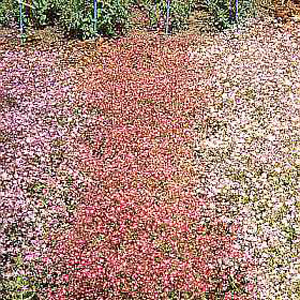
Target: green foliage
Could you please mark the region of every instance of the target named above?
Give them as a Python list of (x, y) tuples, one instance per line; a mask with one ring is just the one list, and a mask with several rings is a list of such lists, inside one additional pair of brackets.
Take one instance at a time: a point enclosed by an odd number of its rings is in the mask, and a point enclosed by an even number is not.
[(172, 17), (171, 24), (171, 28), (176, 30), (185, 29), (187, 25), (187, 21), (189, 17), (195, 6), (195, 2), (191, 0), (183, 1), (177, 0), (175, 0), (171, 2), (171, 19)]
[[(82, 39), (90, 38), (98, 34), (114, 37), (124, 34), (132, 26), (130, 22), (131, 12), (131, 7), (136, 4), (145, 8), (149, 18), (151, 28), (160, 25), (166, 26), (167, 4), (167, 0), (106, 0), (98, 1), (97, 14), (97, 23), (93, 18), (93, 0), (72, 0), (68, 1), (60, 0), (36, 0), (28, 1), (24, 0), (23, 11), (25, 28), (32, 26), (38, 29), (56, 25), (62, 29), (66, 35)], [(196, 0), (171, 0), (170, 5), (170, 10), (169, 27), (171, 32), (187, 29), (188, 19), (196, 4)], [(229, 19), (229, 0), (205, 0), (207, 9), (212, 15), (216, 26), (221, 29), (229, 28), (233, 24), (233, 20)], [(5, 26), (18, 26), (19, 22), (19, 8), (18, 1), (10, 0), (3, 0), (0, 4), (0, 25)], [(240, 0), (238, 10), (238, 22), (240, 23), (254, 12), (253, 0)], [(235, 0), (231, 0), (232, 12), (233, 18), (236, 14), (235, 7)]]
[[(171, 26), (171, 31), (175, 30), (186, 29), (188, 19), (191, 13), (194, 8), (195, 2), (194, 0), (171, 0), (170, 5), (170, 20), (169, 22)], [(167, 0), (141, 0), (141, 4), (148, 12), (149, 17), (150, 21), (150, 27), (157, 27), (160, 20), (162, 17), (165, 26), (166, 26), (167, 4)]]
[(59, 18), (61, 9), (58, 2), (57, 1), (45, 0), (33, 0), (32, 3), (32, 20), (31, 20), (36, 28), (43, 28), (43, 27), (51, 25), (51, 26), (55, 25), (56, 20)]
[(130, 26), (129, 18), (130, 16), (129, 9), (132, 1), (124, 0), (117, 0), (99, 1), (97, 7), (97, 22), (95, 28), (95, 21), (93, 15), (93, 1), (89, 1), (89, 3), (85, 0), (73, 0), (63, 5), (65, 9), (61, 9), (61, 14), (60, 25), (69, 35), (84, 39), (90, 38), (100, 33), (102, 35), (115, 37), (124, 33)]
[[(0, 289), (1, 299), (6, 300), (36, 300), (38, 299), (35, 286), (31, 279), (26, 276), (17, 274), (9, 279), (1, 280), (0, 285)], [(23, 263), (23, 258), (21, 254), (17, 254), (19, 255), (15, 259), (15, 266), (16, 270), (21, 270)]]
[(149, 19), (150, 23), (150, 27), (158, 27), (158, 25), (161, 13), (161, 1), (157, 0), (144, 0), (143, 2), (142, 0), (142, 5), (148, 12)]
[(33, 2), (33, 6), (34, 16), (37, 22), (35, 23), (39, 26), (45, 26), (47, 21), (47, 13), (49, 9), (51, 4), (50, 3), (48, 0), (34, 0)]
[(126, 32), (131, 26), (129, 19), (130, 15), (130, 6), (133, 2), (126, 0), (111, 0), (102, 2), (100, 8), (98, 6), (98, 22), (97, 27), (98, 31), (104, 35), (115, 37)]
[[(214, 24), (216, 27), (224, 29), (230, 27), (231, 19), (230, 21), (229, 14), (229, 1), (227, 0), (207, 0), (206, 2), (206, 6), (208, 10), (212, 15), (214, 20)], [(234, 6), (234, 1), (232, 0), (232, 6)], [(234, 14), (234, 12), (232, 9), (232, 14)]]
[[(96, 29), (93, 17), (94, 13), (92, 0), (72, 0), (68, 1), (58, 0), (32, 0), (32, 4), (28, 1), (24, 0), (23, 7), (23, 20), (25, 27), (32, 26), (38, 30), (47, 26), (51, 26), (58, 25), (67, 35), (78, 38), (85, 39), (90, 38), (98, 33), (109, 36), (116, 36), (125, 32), (130, 26), (129, 18), (130, 16), (130, 6), (135, 2), (131, 0), (114, 0), (98, 1), (97, 15), (98, 17)], [(10, 0), (4, 0), (0, 4), (0, 25), (7, 26), (11, 23), (18, 27), (20, 21), (19, 12), (19, 6), (18, 1)]]
[(1, 1), (0, 2), (0, 26), (11, 27), (16, 26), (18, 21), (18, 3), (17, 1), (7, 0), (3, 0)]
[(67, 3), (63, 2), (58, 3), (60, 10), (61, 17), (59, 21), (59, 25), (64, 31), (66, 33), (71, 36), (75, 36), (75, 37), (84, 39), (89, 38), (95, 34), (93, 30), (92, 21), (91, 7), (86, 5), (86, 1), (82, 0), (72, 0)]
[[(51, 26), (55, 24), (55, 20), (59, 18), (59, 7), (57, 4), (58, 0), (35, 0), (29, 1), (23, 0), (22, 4), (22, 8), (23, 20), (25, 27), (33, 26), (38, 29), (42, 28), (46, 26)], [(19, 26), (20, 21), (19, 8), (19, 2), (16, 0), (5, 0), (0, 3), (0, 25), (7, 27)]]
[(242, 22), (248, 17), (255, 16), (256, 14), (255, 1), (253, 0), (240, 0), (240, 4), (241, 4), (239, 8), (239, 14), (241, 23)]
[[(214, 20), (214, 24), (217, 28), (222, 29), (226, 29), (232, 26), (234, 22), (241, 24), (248, 17), (254, 14), (254, 4), (253, 0), (238, 0), (238, 12), (236, 12), (236, 0), (231, 0), (231, 13), (232, 19), (230, 19), (230, 0), (206, 0), (206, 6), (208, 10), (212, 15)], [(237, 13), (238, 18), (236, 21), (235, 17)]]

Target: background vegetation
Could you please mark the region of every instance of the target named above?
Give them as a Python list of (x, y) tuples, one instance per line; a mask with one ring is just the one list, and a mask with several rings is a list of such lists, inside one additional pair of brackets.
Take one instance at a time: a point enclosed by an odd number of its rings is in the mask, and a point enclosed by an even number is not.
[(254, 0), (205, 0), (201, 1), (189, 0), (172, 0), (168, 2), (167, 0), (115, 0), (97, 1), (97, 7), (96, 11), (97, 19), (97, 23), (94, 17), (94, 2), (91, 0), (72, 0), (68, 1), (58, 0), (25, 0), (21, 4), (21, 10), (19, 1), (15, 0), (3, 0), (0, 4), (0, 26), (17, 28), (20, 24), (20, 10), (22, 12), (25, 29), (30, 28), (39, 29), (49, 26), (58, 26), (66, 34), (70, 36), (82, 39), (87, 39), (97, 35), (115, 37), (125, 34), (130, 28), (134, 26), (132, 20), (135, 15), (134, 8), (138, 8), (142, 9), (149, 30), (164, 30), (170, 33), (188, 28), (188, 19), (192, 12), (200, 7), (208, 11), (212, 17), (213, 25), (221, 29), (228, 28), (236, 23), (240, 23), (248, 17), (253, 15), (255, 11), (253, 4)]

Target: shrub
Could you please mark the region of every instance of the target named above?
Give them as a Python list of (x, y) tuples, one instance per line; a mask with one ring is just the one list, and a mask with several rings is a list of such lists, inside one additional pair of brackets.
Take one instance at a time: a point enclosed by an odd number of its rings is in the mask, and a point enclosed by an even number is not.
[[(254, 15), (254, 4), (253, 0), (241, 0), (243, 1), (235, 0), (206, 0), (205, 5), (210, 13), (212, 14), (214, 20), (214, 24), (217, 28), (222, 29), (230, 28), (232, 24), (236, 23), (240, 24), (249, 16)], [(236, 9), (236, 4), (238, 8), (238, 12)]]
[[(23, 20), (25, 27), (33, 26), (38, 29), (43, 28), (46, 26), (52, 26), (56, 23), (60, 16), (60, 10), (59, 0), (34, 0), (30, 1), (24, 1), (22, 6)], [(0, 25), (7, 27), (19, 26), (20, 20), (19, 4), (18, 1), (8, 0), (4, 0), (0, 5)]]
[[(25, 27), (32, 26), (38, 29), (44, 28), (46, 26), (51, 26), (58, 25), (68, 35), (73, 37), (85, 39), (94, 36), (97, 32), (107, 36), (116, 36), (125, 32), (130, 26), (129, 18), (130, 14), (129, 8), (132, 2), (131, 0), (117, 0), (99, 1), (97, 11), (98, 20), (96, 29), (94, 28), (93, 11), (93, 1), (81, 0), (61, 1), (63, 0), (33, 0), (31, 4), (26, 0), (23, 5), (23, 20)], [(0, 25), (7, 26), (12, 23), (17, 26), (20, 20), (18, 1), (8, 0), (4, 0), (0, 5)]]
[(78, 38), (85, 39), (90, 37), (94, 35), (95, 33), (93, 29), (93, 23), (91, 11), (91, 6), (87, 5), (87, 1), (81, 0), (72, 0), (68, 2), (64, 2), (57, 0), (57, 7), (59, 7), (60, 14), (60, 18), (58, 22), (59, 26), (63, 29), (64, 32), (70, 36)]
[(186, 1), (182, 1), (174, 0), (176, 1), (172, 1), (171, 14), (172, 19), (171, 24), (171, 28), (177, 30), (183, 29), (187, 28), (187, 21), (191, 13), (195, 7), (195, 5), (194, 1), (190, 0)]
[[(172, 0), (170, 3), (170, 12), (169, 23), (171, 31), (176, 30), (185, 29), (187, 25), (188, 18), (194, 7), (195, 1), (191, 0), (186, 0), (182, 1), (176, 0)], [(140, 4), (148, 11), (150, 27), (153, 28), (157, 28), (161, 26), (166, 27), (167, 4), (167, 0), (142, 0)], [(160, 22), (163, 21), (163, 24)]]
[(130, 28), (130, 24), (129, 20), (130, 14), (129, 8), (132, 3), (128, 0), (112, 0), (104, 2), (98, 10), (98, 23), (97, 30), (104, 35), (111, 36), (115, 37), (126, 32)]
[[(72, 0), (68, 1), (58, 0), (34, 0), (24, 2), (23, 9), (25, 26), (33, 25), (36, 28), (42, 28), (46, 26), (58, 25), (68, 35), (84, 39), (89, 38), (97, 34), (114, 37), (125, 34), (132, 25), (130, 21), (132, 5), (138, 5), (144, 7), (148, 16), (150, 28), (166, 28), (167, 0), (116, 0), (98, 1), (97, 16), (98, 19), (96, 27), (93, 18), (93, 0)], [(205, 6), (212, 15), (214, 20), (214, 25), (221, 29), (229, 28), (234, 22), (242, 23), (246, 18), (254, 13), (254, 0), (205, 0)], [(170, 0), (170, 13), (168, 27), (170, 32), (177, 31), (187, 28), (188, 20), (191, 13), (195, 8), (196, 0)], [(4, 0), (0, 5), (0, 25), (6, 26), (18, 25), (19, 19), (19, 10), (18, 1), (8, 0)], [(238, 12), (236, 12), (236, 3), (238, 3)], [(234, 19), (235, 15), (238, 15), (238, 20)]]
[(8, 0), (4, 0), (0, 2), (0, 26), (7, 27), (12, 27), (17, 26), (18, 18), (18, 5), (17, 1)]
[(43, 0), (33, 0), (32, 3), (32, 12), (29, 17), (28, 13), (27, 11), (27, 16), (30, 22), (32, 22), (36, 28), (42, 28), (46, 26), (51, 26), (55, 25), (60, 16), (60, 13), (61, 9), (59, 1)]

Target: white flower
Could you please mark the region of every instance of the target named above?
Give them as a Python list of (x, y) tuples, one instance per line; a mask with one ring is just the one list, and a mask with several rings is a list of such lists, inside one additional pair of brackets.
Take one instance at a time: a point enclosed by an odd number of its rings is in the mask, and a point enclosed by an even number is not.
[(291, 86), (292, 84), (292, 82), (286, 78), (284, 82), (286, 84), (284, 85)]
[(272, 142), (276, 140), (276, 137), (273, 135), (269, 135), (268, 138), (268, 140)]

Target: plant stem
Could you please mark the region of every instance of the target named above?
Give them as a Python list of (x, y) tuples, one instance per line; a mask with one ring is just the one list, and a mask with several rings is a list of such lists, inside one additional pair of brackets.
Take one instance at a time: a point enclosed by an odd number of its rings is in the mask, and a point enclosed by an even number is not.
[(94, 0), (94, 30), (96, 33), (97, 29), (97, 0)]
[(19, 1), (19, 7), (20, 23), (20, 28), (21, 40), (21, 44), (23, 45), (26, 39), (26, 35), (24, 29), (23, 11), (23, 2), (20, 0)]
[(169, 28), (169, 22), (170, 8), (170, 0), (167, 0), (167, 10), (166, 25), (166, 34), (168, 34)]
[(156, 18), (157, 28), (159, 28), (160, 11), (159, 10), (159, 0), (156, 0), (156, 4), (155, 9)]
[(19, 3), (19, 8), (20, 24), (20, 31), (21, 35), (23, 34), (24, 30), (23, 15), (23, 10), (22, 12), (23, 8), (22, 1), (20, 0)]

